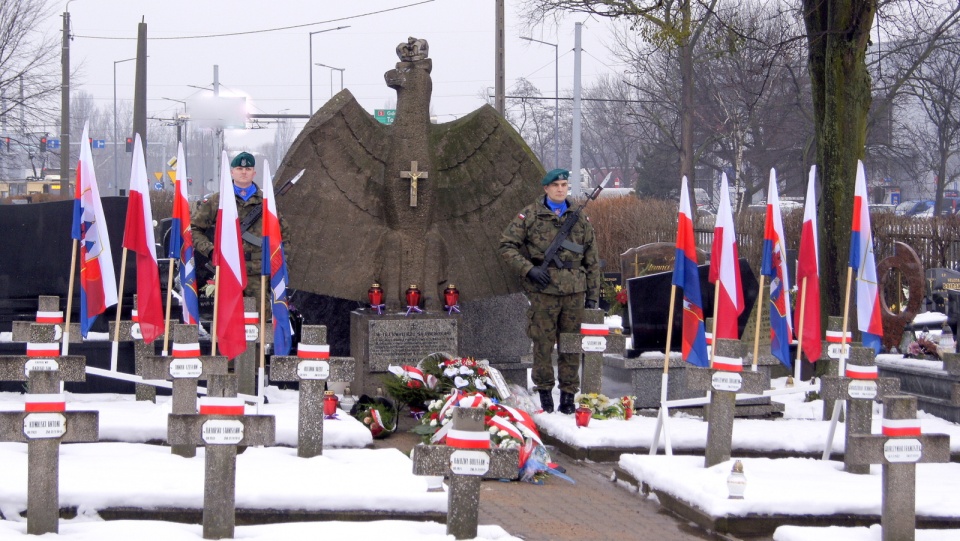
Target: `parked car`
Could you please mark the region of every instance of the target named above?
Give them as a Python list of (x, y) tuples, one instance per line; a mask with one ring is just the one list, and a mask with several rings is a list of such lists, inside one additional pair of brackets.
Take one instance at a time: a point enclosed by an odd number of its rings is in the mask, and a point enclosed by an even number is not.
[(896, 206), (894, 213), (897, 215), (906, 216), (915, 216), (926, 211), (934, 206), (934, 201), (930, 200), (911, 200), (903, 202)]
[(871, 204), (869, 207), (871, 213), (882, 214), (894, 214), (897, 205), (887, 204)]

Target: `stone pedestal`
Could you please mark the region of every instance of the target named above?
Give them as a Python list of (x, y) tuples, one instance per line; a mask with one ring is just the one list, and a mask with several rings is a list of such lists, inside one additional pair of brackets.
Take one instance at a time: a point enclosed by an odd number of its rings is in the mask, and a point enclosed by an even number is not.
[(367, 309), (351, 311), (351, 354), (356, 361), (356, 371), (353, 382), (355, 392), (374, 395), (378, 387), (382, 387), (381, 376), (390, 365), (416, 364), (425, 357), (435, 352), (445, 352), (459, 357), (461, 349), (461, 316), (457, 314), (426, 312), (419, 314), (390, 313), (379, 315)]
[(518, 293), (470, 301), (461, 303), (462, 343), (460, 351), (462, 355), (480, 359), (487, 359), (493, 367), (499, 370), (507, 381), (525, 387), (527, 379), (526, 369), (532, 367), (532, 361), (524, 362), (523, 358), (531, 354), (532, 342), (527, 334), (528, 320), (526, 313), (529, 303), (525, 295)]

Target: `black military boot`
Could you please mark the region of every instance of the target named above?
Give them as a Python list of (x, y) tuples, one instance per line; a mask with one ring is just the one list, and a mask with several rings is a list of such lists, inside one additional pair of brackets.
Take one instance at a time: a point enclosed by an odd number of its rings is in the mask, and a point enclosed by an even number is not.
[(554, 412), (554, 404), (551, 390), (540, 390), (539, 393), (540, 403), (542, 408), (545, 413), (550, 413)]
[(566, 392), (561, 392), (560, 401), (559, 411), (564, 414), (572, 414), (576, 411), (576, 406), (574, 400), (574, 394)]

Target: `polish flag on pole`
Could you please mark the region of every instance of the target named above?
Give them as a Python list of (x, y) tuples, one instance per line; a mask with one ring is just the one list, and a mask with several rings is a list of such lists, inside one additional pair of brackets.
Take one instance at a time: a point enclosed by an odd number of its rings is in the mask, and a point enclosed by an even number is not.
[(144, 342), (151, 342), (164, 331), (164, 320), (160, 289), (159, 271), (156, 255), (152, 213), (143, 148), (140, 135), (136, 133), (130, 177), (130, 188), (123, 243), (123, 247), (136, 253), (137, 277), (137, 312), (141, 331)]
[(179, 272), (183, 306), (183, 322), (195, 325), (199, 323), (199, 309), (195, 263), (191, 227), (189, 203), (186, 194), (187, 190), (185, 184), (187, 180), (186, 163), (183, 150), (183, 144), (179, 143), (178, 148), (174, 200), (170, 233), (169, 253), (168, 257), (179, 260)]
[(243, 292), (246, 286), (246, 272), (241, 241), (239, 220), (227, 153), (223, 150), (222, 155), (219, 206), (217, 216), (216, 231), (213, 256), (213, 264), (218, 267), (219, 275), (216, 286), (217, 306), (217, 331), (216, 335), (222, 354), (230, 359), (237, 357), (247, 348), (244, 321)]
[(789, 349), (793, 334), (789, 311), (790, 304), (789, 297), (790, 286), (787, 265), (786, 241), (783, 228), (778, 193), (776, 171), (771, 169), (767, 198), (767, 203), (761, 271), (763, 275), (771, 277), (770, 292), (771, 353), (787, 367), (792, 368)]
[(88, 133), (88, 123), (85, 123), (83, 134), (80, 140), (80, 157), (77, 169), (76, 189), (73, 218), (72, 237), (80, 242), (80, 268), (81, 302), (80, 319), (82, 336), (86, 338), (89, 330), (98, 315), (117, 303), (117, 286), (106, 222), (97, 185)]
[(678, 230), (676, 244), (675, 264), (672, 280), (672, 284), (683, 289), (682, 359), (701, 368), (709, 366), (707, 354), (704, 320), (694, 232), (691, 209), (686, 177), (682, 179), (681, 196), (678, 215)]
[(744, 304), (739, 265), (739, 257), (733, 218), (730, 201), (727, 174), (722, 173), (720, 204), (716, 219), (710, 267), (709, 280), (719, 288), (718, 303), (714, 325), (716, 330), (714, 339), (739, 339), (738, 319), (744, 308)]
[(862, 161), (858, 161), (855, 191), (849, 265), (857, 277), (857, 294), (856, 298), (858, 327), (862, 334), (861, 341), (864, 347), (871, 347), (879, 354), (883, 332), (882, 327), (877, 275), (867, 194), (865, 170)]
[[(797, 267), (797, 282), (799, 288), (794, 311), (794, 326), (802, 342), (800, 346), (808, 361), (813, 362), (819, 359), (821, 352), (820, 288), (819, 284), (818, 231), (815, 186), (816, 166), (811, 166), (807, 189)], [(801, 305), (803, 309), (803, 319), (801, 322)]]

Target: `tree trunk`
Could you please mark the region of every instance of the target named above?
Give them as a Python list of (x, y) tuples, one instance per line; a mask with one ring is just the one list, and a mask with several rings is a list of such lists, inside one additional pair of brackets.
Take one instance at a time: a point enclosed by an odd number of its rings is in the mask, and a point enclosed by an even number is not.
[(681, 78), (680, 131), (681, 146), (680, 151), (680, 174), (688, 178), (688, 185), (690, 200), (695, 201), (693, 190), (696, 185), (694, 166), (694, 70), (693, 47), (690, 41), (691, 21), (691, 14), (689, 2), (686, 2), (682, 9), (682, 24), (683, 40), (679, 50), (679, 63)]
[(848, 261), (857, 161), (864, 156), (868, 112), (871, 102), (871, 80), (865, 64), (865, 52), (876, 9), (876, 0), (803, 0), (804, 15), (807, 31), (818, 159), (822, 190), (819, 211), (820, 237), (822, 241), (820, 263), (822, 321), (829, 315), (842, 315)]

